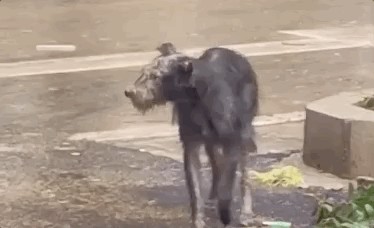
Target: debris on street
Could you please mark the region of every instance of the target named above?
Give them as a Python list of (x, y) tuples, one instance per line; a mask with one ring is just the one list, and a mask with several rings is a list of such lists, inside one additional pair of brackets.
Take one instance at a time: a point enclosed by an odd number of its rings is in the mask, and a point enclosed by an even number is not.
[(255, 180), (263, 184), (276, 187), (282, 186), (280, 187), (296, 187), (301, 184), (303, 183), (303, 177), (299, 169), (293, 166), (286, 166), (279, 168), (275, 168), (267, 172), (262, 173), (254, 171), (253, 170), (254, 178)]

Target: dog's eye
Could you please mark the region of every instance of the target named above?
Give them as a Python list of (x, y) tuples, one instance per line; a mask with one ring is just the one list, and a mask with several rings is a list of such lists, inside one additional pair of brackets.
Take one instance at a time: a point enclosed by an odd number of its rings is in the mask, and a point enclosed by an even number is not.
[(149, 78), (150, 76), (150, 80), (151, 78), (153, 80), (158, 78), (156, 74), (150, 74)]

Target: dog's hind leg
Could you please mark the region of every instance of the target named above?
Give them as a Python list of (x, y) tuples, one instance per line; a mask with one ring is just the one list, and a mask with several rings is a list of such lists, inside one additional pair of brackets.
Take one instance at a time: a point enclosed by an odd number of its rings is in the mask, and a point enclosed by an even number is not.
[(206, 152), (208, 156), (212, 171), (212, 182), (210, 191), (209, 196), (209, 200), (213, 200), (212, 201), (217, 199), (217, 195), (218, 185), (221, 174), (221, 170), (222, 158), (218, 146), (208, 142), (205, 145)]
[(186, 178), (186, 183), (190, 197), (191, 216), (192, 222), (192, 228), (203, 228), (205, 225), (204, 220), (204, 201), (201, 192), (201, 179), (200, 166), (201, 168), (199, 157), (199, 150), (201, 146), (201, 143), (189, 142), (183, 142), (184, 152), (184, 167)]
[(246, 168), (248, 154), (247, 156), (248, 150), (247, 152), (246, 150), (242, 152), (242, 157), (240, 160), (240, 165), (239, 163), (240, 171), (240, 197), (239, 201), (240, 205), (240, 214), (239, 219), (240, 225), (247, 226), (255, 225), (254, 224), (253, 218), (252, 203), (252, 199), (251, 184), (249, 179), (249, 175)]
[(220, 219), (222, 223), (226, 226), (230, 224), (232, 219), (231, 210), (231, 206), (233, 195), (233, 189), (236, 177), (236, 173), (241, 155), (240, 144), (235, 142), (231, 142), (229, 143), (225, 143), (223, 147), (224, 162), (218, 188), (218, 210)]
[(257, 152), (257, 148), (256, 144), (254, 140), (254, 133), (250, 124), (248, 129), (251, 129), (251, 134), (243, 134), (242, 137), (243, 142), (240, 163), (240, 194), (241, 192), (240, 199), (240, 212), (239, 221), (240, 225), (245, 226), (249, 226), (256, 225), (254, 219), (253, 211), (252, 206), (252, 196), (251, 185), (249, 175), (246, 168), (247, 164), (248, 157), (248, 153), (253, 153)]

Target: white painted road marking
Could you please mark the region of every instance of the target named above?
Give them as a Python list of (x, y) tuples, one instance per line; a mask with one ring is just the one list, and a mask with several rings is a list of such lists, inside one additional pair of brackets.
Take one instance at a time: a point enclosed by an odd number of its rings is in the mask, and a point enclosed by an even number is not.
[[(365, 47), (372, 47), (373, 43), (368, 33), (372, 27), (364, 26), (363, 27), (347, 28), (329, 28), (322, 30), (306, 30), (284, 31), (278, 31), (282, 33), (308, 37), (308, 39), (278, 41), (255, 43), (231, 45), (225, 45), (222, 47), (227, 47), (238, 51), (247, 56), (258, 56), (275, 55), (339, 49)], [(14, 63), (0, 63), (0, 78), (37, 75), (99, 70), (132, 67), (141, 66), (157, 55), (157, 52), (153, 52), (126, 53), (94, 56), (53, 59), (18, 62)], [(182, 51), (188, 54), (195, 56), (199, 55), (206, 47), (201, 47)]]
[(359, 40), (367, 42), (367, 46), (373, 46), (374, 38), (374, 25), (361, 25), (363, 26), (341, 27), (336, 28), (336, 27), (314, 30), (285, 30), (277, 31), (280, 33), (311, 38), (315, 39), (326, 40), (342, 40), (350, 42), (351, 41), (357, 41)]
[[(159, 138), (166, 137), (172, 137), (177, 136), (178, 133), (177, 126), (174, 126), (168, 123), (152, 123), (142, 124), (136, 123), (138, 124), (129, 125), (125, 126), (118, 130), (95, 132), (78, 133), (69, 137), (69, 140), (77, 141), (81, 140), (85, 140), (99, 142), (118, 141), (116, 140), (126, 141), (159, 137)], [(304, 121), (305, 119), (305, 112), (293, 112), (287, 113), (276, 114), (269, 116), (257, 116), (254, 122), (254, 126), (258, 127), (279, 124)], [(154, 129), (160, 129), (156, 131)]]

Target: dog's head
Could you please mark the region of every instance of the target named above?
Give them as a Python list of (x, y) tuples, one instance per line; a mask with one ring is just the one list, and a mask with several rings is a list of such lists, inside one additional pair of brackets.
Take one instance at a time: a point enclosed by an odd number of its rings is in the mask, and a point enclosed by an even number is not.
[(157, 49), (161, 54), (155, 58), (141, 69), (141, 73), (132, 86), (128, 87), (125, 91), (125, 96), (130, 99), (134, 107), (143, 113), (158, 105), (163, 105), (169, 101), (174, 102), (187, 96), (184, 88), (190, 85), (188, 81), (192, 73), (192, 58), (177, 52), (176, 49), (172, 43), (162, 43)]

